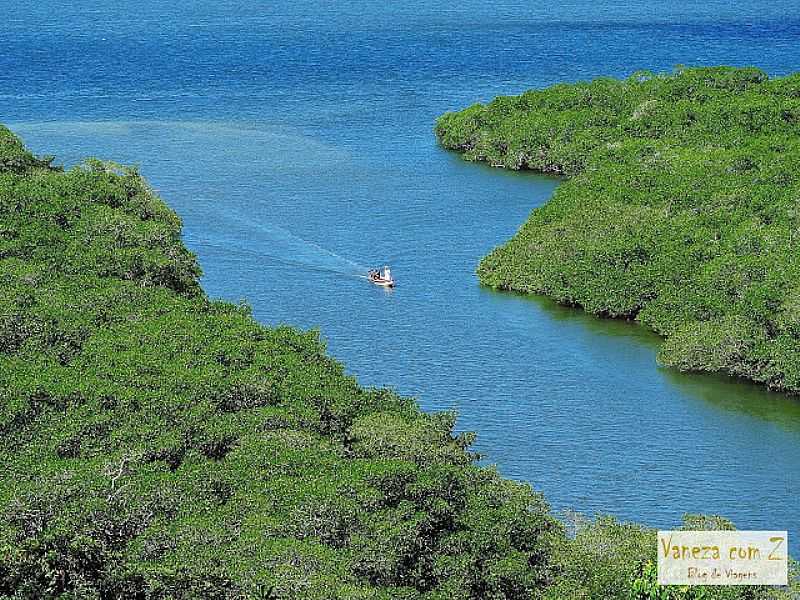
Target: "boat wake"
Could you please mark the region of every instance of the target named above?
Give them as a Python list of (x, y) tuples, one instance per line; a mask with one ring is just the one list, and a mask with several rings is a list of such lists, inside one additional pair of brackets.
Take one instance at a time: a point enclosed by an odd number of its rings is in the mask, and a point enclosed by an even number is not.
[[(230, 214), (223, 218), (236, 222), (237, 228), (258, 230), (262, 235), (246, 235), (236, 240), (220, 238), (214, 241), (203, 239), (194, 239), (188, 236), (186, 240), (190, 247), (205, 248), (224, 253), (232, 253), (252, 256), (262, 260), (310, 271), (321, 272), (348, 277), (369, 280), (369, 268), (360, 263), (322, 246), (315, 242), (301, 237), (285, 228), (278, 225), (263, 226), (257, 222), (247, 222)], [(269, 248), (268, 252), (242, 246), (242, 240), (253, 240), (257, 247)]]
[(275, 252), (264, 252), (251, 248), (241, 247), (241, 241), (235, 242), (222, 239), (215, 241), (199, 239), (186, 239), (190, 246), (203, 247), (226, 253), (246, 254), (263, 260), (312, 271), (364, 279), (368, 279), (368, 268), (317, 243), (303, 238), (280, 226), (274, 225), (266, 227), (256, 223), (245, 223), (239, 219), (232, 219), (244, 227), (258, 229), (264, 236), (248, 236), (244, 239), (262, 238), (256, 240), (259, 246), (265, 246), (264, 242), (268, 241), (270, 249)]
[(186, 240), (190, 247), (200, 247), (210, 249), (221, 252), (234, 254), (247, 255), (263, 260), (312, 271), (329, 273), (344, 276), (357, 278), (368, 279), (366, 268), (361, 267), (354, 263), (352, 269), (343, 269), (297, 260), (290, 259), (232, 245), (225, 245), (204, 240), (190, 238)]

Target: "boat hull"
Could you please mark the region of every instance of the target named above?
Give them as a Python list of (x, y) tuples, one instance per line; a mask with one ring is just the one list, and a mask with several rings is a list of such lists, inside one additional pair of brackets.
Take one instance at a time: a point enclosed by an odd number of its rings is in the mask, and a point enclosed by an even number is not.
[(374, 280), (369, 280), (374, 284), (383, 287), (394, 287), (396, 283), (392, 280), (378, 280), (372, 279)]
[(394, 287), (396, 282), (392, 279), (386, 279), (382, 277), (369, 277), (368, 280), (375, 285), (383, 287)]

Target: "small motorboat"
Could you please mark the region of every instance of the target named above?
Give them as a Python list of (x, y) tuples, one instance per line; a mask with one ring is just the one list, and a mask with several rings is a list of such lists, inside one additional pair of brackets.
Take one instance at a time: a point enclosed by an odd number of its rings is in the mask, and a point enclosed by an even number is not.
[(391, 272), (388, 266), (385, 266), (382, 272), (377, 269), (373, 269), (368, 272), (368, 280), (372, 283), (379, 286), (391, 288), (395, 286), (395, 280), (391, 277)]

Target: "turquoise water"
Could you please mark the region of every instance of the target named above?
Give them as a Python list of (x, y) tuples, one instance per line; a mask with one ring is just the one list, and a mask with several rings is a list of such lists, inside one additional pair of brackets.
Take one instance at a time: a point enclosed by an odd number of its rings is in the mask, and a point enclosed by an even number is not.
[[(437, 147), (431, 129), (436, 115), (505, 93), (601, 75), (622, 76), (639, 69), (665, 70), (676, 64), (757, 64), (775, 76), (800, 67), (798, 3), (756, 1), (741, 9), (728, 3), (572, 2), (542, 9), (506, 0), (488, 4), (470, 1), (445, 9), (410, 1), (400, 9), (381, 3), (263, 3), (241, 0), (233, 3), (201, 2), (172, 10), (160, 2), (97, 2), (90, 11), (46, 0), (28, 8), (0, 1), (6, 15), (0, 39), (0, 120), (10, 124), (36, 151), (54, 153), (69, 165), (90, 154), (137, 165), (184, 220), (186, 244), (199, 255), (208, 294), (234, 301), (245, 298), (261, 321), (320, 329), (332, 352), (365, 385), (389, 385), (431, 410), (457, 409), (460, 428), (478, 431), (477, 449), (506, 476), (531, 482), (559, 509), (609, 513), (661, 527), (675, 526), (684, 512), (723, 513), (745, 529), (789, 529), (795, 555), (800, 549), (800, 401), (719, 377), (683, 375), (656, 367), (657, 338), (633, 324), (598, 320), (542, 299), (493, 292), (479, 286), (473, 272), (480, 257), (512, 235), (533, 208), (547, 200), (558, 181), (533, 175), (513, 174), (465, 163)], [(373, 287), (358, 276), (368, 267), (390, 262), (399, 284), (393, 292)]]

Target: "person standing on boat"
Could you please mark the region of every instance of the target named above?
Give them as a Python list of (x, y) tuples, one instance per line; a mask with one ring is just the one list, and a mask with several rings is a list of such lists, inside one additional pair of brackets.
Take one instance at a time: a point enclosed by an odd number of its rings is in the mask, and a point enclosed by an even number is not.
[(388, 266), (384, 266), (383, 279), (387, 280), (391, 280), (391, 274), (390, 270)]

